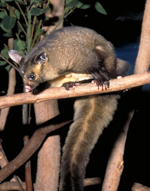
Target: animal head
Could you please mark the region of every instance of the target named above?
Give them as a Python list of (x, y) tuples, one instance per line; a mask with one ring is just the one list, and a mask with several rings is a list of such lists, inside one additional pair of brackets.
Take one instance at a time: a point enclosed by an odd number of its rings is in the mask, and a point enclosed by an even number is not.
[(13, 50), (10, 50), (8, 53), (11, 59), (15, 62), (19, 64), (20, 68), (19, 68), (21, 76), (22, 76), (25, 87), (26, 92), (28, 92), (32, 90), (38, 86), (39, 84), (43, 82), (43, 77), (42, 72), (43, 66), (46, 62), (48, 59), (48, 58), (45, 52), (39, 52), (39, 53), (35, 55), (29, 54), (28, 56), (24, 56), (20, 55), (17, 51)]

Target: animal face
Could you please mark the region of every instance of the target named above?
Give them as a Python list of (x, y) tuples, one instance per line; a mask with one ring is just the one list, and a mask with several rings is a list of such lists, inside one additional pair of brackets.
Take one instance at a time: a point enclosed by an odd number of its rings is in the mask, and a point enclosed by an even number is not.
[(36, 55), (37, 56), (32, 56), (32, 55), (28, 57), (24, 56), (21, 56), (18, 52), (14, 50), (10, 50), (8, 53), (12, 60), (19, 64), (20, 66), (20, 73), (23, 79), (24, 85), (25, 83), (25, 88), (26, 92), (28, 92), (32, 90), (38, 86), (39, 84), (43, 82), (42, 73), (42, 69), (44, 64), (48, 59), (45, 52), (42, 52)]

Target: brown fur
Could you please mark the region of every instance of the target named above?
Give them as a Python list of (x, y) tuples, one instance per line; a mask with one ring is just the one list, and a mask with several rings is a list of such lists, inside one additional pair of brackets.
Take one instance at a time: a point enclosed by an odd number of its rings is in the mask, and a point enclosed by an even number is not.
[[(118, 74), (116, 68), (117, 59), (114, 50), (113, 45), (102, 36), (94, 31), (93, 30), (81, 27), (63, 27), (65, 28), (56, 31), (51, 34), (46, 38), (36, 45), (28, 55), (23, 57), (18, 55), (15, 51), (9, 51), (10, 57), (18, 63), (20, 64), (20, 71), (26, 85), (28, 85), (33, 89), (38, 86), (42, 82), (52, 80), (62, 75), (69, 73), (78, 73), (91, 74), (95, 79), (98, 85), (102, 85), (106, 81), (108, 82), (110, 78), (116, 78)], [(30, 74), (35, 74), (35, 79), (31, 81), (29, 78)], [(40, 57), (42, 53), (46, 54), (44, 60)], [(124, 71), (128, 70), (127, 64), (124, 64)], [(39, 71), (35, 70), (37, 64)]]
[[(10, 51), (9, 54), (12, 59), (21, 65), (20, 69), (25, 85), (30, 86), (32, 90), (42, 82), (50, 80), (51, 87), (61, 86), (63, 82), (81, 81), (83, 79), (91, 79), (91, 77), (95, 79), (98, 85), (108, 84), (109, 79), (118, 77), (118, 75), (125, 76), (128, 70), (128, 64), (123, 60), (116, 58), (113, 46), (103, 37), (92, 30), (80, 27), (66, 27), (53, 33), (46, 38), (33, 48), (29, 55), (22, 57), (15, 51)], [(83, 181), (85, 176), (85, 172), (86, 166), (89, 160), (89, 156), (93, 148), (104, 128), (107, 127), (110, 122), (113, 118), (114, 113), (117, 108), (117, 101), (120, 95), (116, 94), (109, 94), (89, 96), (80, 98), (77, 99), (74, 106), (75, 112), (74, 117), (74, 121), (71, 126), (66, 139), (66, 143), (63, 149), (63, 154), (61, 162), (60, 185), (62, 191), (83, 191), (84, 189)], [(33, 73), (35, 75), (35, 79), (31, 80), (30, 77)]]
[(84, 98), (78, 99), (75, 103), (75, 108), (74, 121), (71, 126), (66, 140), (66, 143), (63, 149), (64, 152), (62, 157), (61, 176), (60, 185), (62, 191), (68, 191), (70, 190), (75, 191), (80, 190), (84, 190), (83, 180), (85, 176), (85, 170), (86, 166), (89, 161), (89, 156), (93, 148), (104, 128), (107, 127), (110, 122), (113, 118), (114, 113), (117, 108), (117, 100), (119, 99), (119, 95), (102, 95), (100, 96), (91, 96)]

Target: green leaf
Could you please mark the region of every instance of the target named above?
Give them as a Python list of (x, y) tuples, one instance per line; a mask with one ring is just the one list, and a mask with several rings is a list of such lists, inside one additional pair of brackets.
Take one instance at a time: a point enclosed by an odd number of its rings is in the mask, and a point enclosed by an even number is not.
[(33, 15), (40, 15), (42, 11), (42, 9), (35, 7), (31, 9), (30, 14)]
[(67, 4), (66, 5), (67, 7), (72, 8), (76, 6), (78, 6), (76, 5), (80, 2), (77, 0), (72, 0)]
[(23, 5), (27, 5), (27, 2), (24, 0), (14, 0), (14, 1)]
[(8, 72), (9, 71), (11, 67), (12, 66), (8, 64), (5, 68)]
[(9, 38), (13, 36), (12, 33), (7, 33), (3, 34), (4, 37), (8, 37)]
[(18, 20), (20, 19), (20, 13), (16, 8), (15, 10), (15, 14)]
[(2, 3), (5, 4), (5, 0), (1, 0)]
[(0, 22), (0, 26), (4, 31), (9, 33), (10, 31), (5, 29), (1, 23)]
[(82, 9), (87, 9), (91, 7), (91, 5), (89, 4), (84, 4), (79, 8)]
[(6, 61), (0, 61), (0, 66), (2, 66), (6, 64)]
[(24, 41), (20, 40), (17, 41), (17, 45), (19, 49), (20, 50), (24, 50), (26, 47), (26, 45)]
[(48, 12), (49, 7), (47, 6), (46, 8), (42, 10), (42, 14), (46, 12), (47, 10)]
[(14, 0), (12, 0), (5, 0), (5, 2), (10, 2)]
[(106, 11), (105, 10), (99, 2), (97, 1), (95, 4), (95, 8), (98, 12), (102, 14), (107, 15)]
[(65, 9), (65, 17), (70, 10), (69, 6), (68, 8), (67, 6)]
[(50, 7), (47, 7), (44, 9), (39, 8), (35, 7), (31, 9), (30, 14), (33, 15), (39, 16), (40, 15), (46, 12), (49, 8)]
[(0, 18), (3, 19), (5, 15), (6, 16), (7, 15), (6, 12), (0, 12)]
[(2, 56), (6, 58), (9, 58), (8, 53), (8, 49), (9, 48), (5, 47), (4, 48), (1, 52)]
[(13, 17), (6, 15), (5, 17), (4, 15), (3, 21), (2, 19), (1, 26), (5, 29), (6, 33), (7, 31), (12, 29), (14, 27), (16, 20), (16, 19), (17, 18)]
[(83, 7), (83, 3), (82, 2), (78, 2), (77, 7), (77, 8), (81, 8), (82, 5)]
[(38, 33), (38, 36), (42, 35), (43, 33), (44, 35), (45, 30), (41, 29), (40, 29)]
[(10, 65), (5, 61), (0, 61), (0, 66), (3, 66), (8, 72), (10, 70), (11, 66), (12, 65)]
[(66, 0), (65, 2), (66, 6), (70, 1), (71, 0)]
[(17, 45), (18, 40), (16, 38), (14, 41), (14, 50), (17, 50), (18, 52), (19, 48)]
[(0, 7), (5, 7), (6, 5), (4, 3), (0, 2)]

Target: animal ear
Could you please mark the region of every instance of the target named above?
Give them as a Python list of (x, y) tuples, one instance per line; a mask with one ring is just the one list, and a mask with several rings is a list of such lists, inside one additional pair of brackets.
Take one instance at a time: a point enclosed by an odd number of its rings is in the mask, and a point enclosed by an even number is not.
[(99, 46), (96, 46), (93, 50), (96, 54), (99, 59), (101, 60), (105, 58), (106, 56), (106, 51), (102, 46), (98, 45)]
[(34, 59), (34, 62), (41, 65), (44, 61), (48, 60), (48, 58), (45, 52), (43, 52), (39, 53)]
[(22, 57), (16, 50), (10, 50), (8, 53), (9, 57), (14, 61), (19, 64), (20, 61)]

